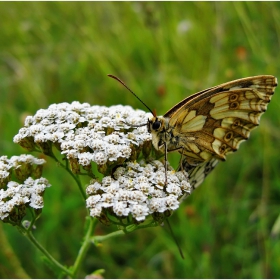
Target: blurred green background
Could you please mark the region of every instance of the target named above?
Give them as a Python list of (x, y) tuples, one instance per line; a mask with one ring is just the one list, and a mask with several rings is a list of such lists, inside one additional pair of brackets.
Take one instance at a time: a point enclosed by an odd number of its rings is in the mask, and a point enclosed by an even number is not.
[[(280, 79), (280, 2), (78, 2), (1, 2), (0, 7), (0, 154), (11, 156), (26, 152), (11, 141), (22, 125), (26, 115), (33, 115), (39, 108), (46, 108), (53, 103), (78, 101), (107, 106), (121, 104), (143, 109), (142, 104), (119, 84), (105, 75), (113, 74), (121, 78), (150, 107), (160, 115), (187, 96), (200, 90), (238, 78), (262, 74), (272, 74)], [(229, 156), (226, 162), (218, 165), (207, 179), (181, 206), (169, 220), (186, 258), (182, 260), (176, 246), (167, 230), (159, 227), (140, 231), (106, 241), (100, 248), (92, 246), (80, 274), (82, 278), (96, 269), (105, 268), (104, 278), (280, 278), (280, 254), (279, 227), (276, 222), (280, 212), (280, 86), (261, 121), (261, 125), (241, 147), (237, 153)], [(43, 245), (63, 264), (72, 265), (78, 251), (83, 233), (86, 213), (83, 200), (75, 184), (64, 171), (58, 169), (50, 159), (43, 173), (53, 186), (45, 192), (45, 207), (34, 234)], [(13, 226), (1, 224), (0, 246), (5, 245), (5, 250), (0, 249), (0, 278), (16, 278), (25, 275), (34, 278), (56, 277), (42, 261), (41, 255)], [(116, 228), (98, 225), (97, 234), (109, 233)], [(13, 258), (12, 250), (19, 259)]]

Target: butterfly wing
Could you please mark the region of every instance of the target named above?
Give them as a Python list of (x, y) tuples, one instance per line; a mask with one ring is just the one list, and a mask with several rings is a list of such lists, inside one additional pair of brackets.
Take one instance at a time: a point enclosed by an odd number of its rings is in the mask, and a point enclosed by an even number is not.
[(172, 127), (174, 136), (179, 142), (178, 146), (183, 147), (178, 151), (186, 155), (186, 160), (191, 166), (195, 166), (211, 159), (214, 157), (221, 160), (225, 160), (226, 155), (237, 150), (241, 142), (248, 139), (250, 133), (255, 127), (259, 125), (261, 115), (265, 112), (277, 85), (277, 80), (274, 76), (266, 75), (241, 79), (237, 80), (204, 90), (188, 97), (176, 105), (163, 116), (169, 119), (169, 127)]
[[(205, 161), (195, 166), (189, 164), (186, 158), (182, 161), (181, 169), (189, 174), (188, 175), (189, 182), (193, 189), (196, 189), (205, 179), (208, 175), (215, 167), (218, 164), (219, 160), (213, 157), (209, 161)], [(186, 197), (185, 196), (181, 199), (185, 199)]]

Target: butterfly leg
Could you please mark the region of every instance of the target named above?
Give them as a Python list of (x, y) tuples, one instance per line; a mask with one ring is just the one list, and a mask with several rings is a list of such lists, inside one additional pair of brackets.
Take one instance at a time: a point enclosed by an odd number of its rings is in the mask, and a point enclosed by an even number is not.
[[(183, 157), (184, 147), (180, 148), (182, 149), (181, 153), (180, 162), (180, 169), (183, 173), (187, 180), (189, 179), (189, 175), (188, 174), (183, 166)], [(179, 170), (179, 166), (178, 165), (177, 171)]]
[(165, 151), (165, 188), (167, 185), (167, 165), (168, 161), (167, 163), (168, 158), (167, 160), (167, 154), (168, 152), (166, 143), (164, 143)]

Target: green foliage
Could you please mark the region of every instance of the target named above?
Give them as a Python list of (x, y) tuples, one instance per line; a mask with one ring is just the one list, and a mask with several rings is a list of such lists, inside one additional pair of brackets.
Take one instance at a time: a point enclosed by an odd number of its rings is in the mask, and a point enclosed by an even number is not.
[[(186, 96), (199, 90), (238, 78), (269, 73), (280, 79), (280, 4), (275, 2), (48, 2), (1, 2), (0, 7), (1, 28), (0, 33), (0, 127), (1, 131), (0, 154), (11, 156), (26, 152), (11, 140), (22, 125), (26, 115), (34, 114), (39, 108), (46, 108), (53, 103), (78, 101), (107, 106), (117, 104), (130, 105), (136, 108), (143, 108), (140, 102), (115, 81), (108, 78), (106, 74), (113, 74), (119, 77), (151, 108), (161, 115)], [(168, 231), (161, 228), (144, 229), (108, 240), (98, 247), (92, 246), (81, 272), (80, 278), (99, 269), (105, 269), (104, 277), (111, 278), (280, 278), (280, 247), (279, 234), (270, 234), (280, 212), (280, 156), (279, 110), (280, 91), (278, 87), (268, 110), (262, 118), (260, 127), (252, 133), (250, 140), (243, 144), (237, 153), (228, 157), (227, 163), (220, 163), (206, 180), (181, 206), (169, 220), (185, 255), (182, 260), (177, 248)], [(53, 186), (45, 193), (45, 206), (34, 235), (61, 263), (71, 267), (78, 252), (85, 222), (86, 211), (83, 199), (71, 178), (50, 161), (43, 174)], [(25, 272), (32, 278), (44, 278), (55, 277), (40, 258), (41, 254), (11, 226), (4, 224), (3, 229)], [(8, 254), (2, 251), (0, 255), (0, 278), (17, 278), (16, 269), (6, 263)], [(97, 234), (111, 233), (112, 229), (99, 224)]]

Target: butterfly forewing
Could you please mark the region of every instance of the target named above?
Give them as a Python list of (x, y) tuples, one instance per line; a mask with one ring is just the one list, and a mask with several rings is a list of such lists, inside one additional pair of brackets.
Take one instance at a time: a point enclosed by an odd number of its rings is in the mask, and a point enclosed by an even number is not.
[(242, 88), (254, 88), (260, 90), (258, 91), (264, 95), (262, 96), (270, 95), (270, 99), (274, 92), (274, 90), (277, 85), (277, 80), (274, 76), (268, 75), (262, 75), (260, 76), (256, 76), (239, 79), (206, 89), (192, 95), (186, 98), (171, 108), (164, 116), (171, 118), (176, 111), (185, 107), (191, 106), (195, 104), (200, 100), (204, 99), (215, 94), (235, 89)]
[(240, 143), (248, 138), (252, 129), (259, 125), (260, 117), (267, 108), (275, 89), (277, 85), (277, 80), (274, 76), (265, 75), (246, 78), (237, 80), (214, 87), (197, 93), (188, 97), (176, 105), (163, 116), (169, 119), (169, 126), (172, 130), (173, 135), (179, 140), (178, 147), (183, 147), (177, 150), (186, 156), (187, 163), (195, 166), (214, 157), (221, 160), (225, 160), (227, 154), (236, 151), (239, 147)]

